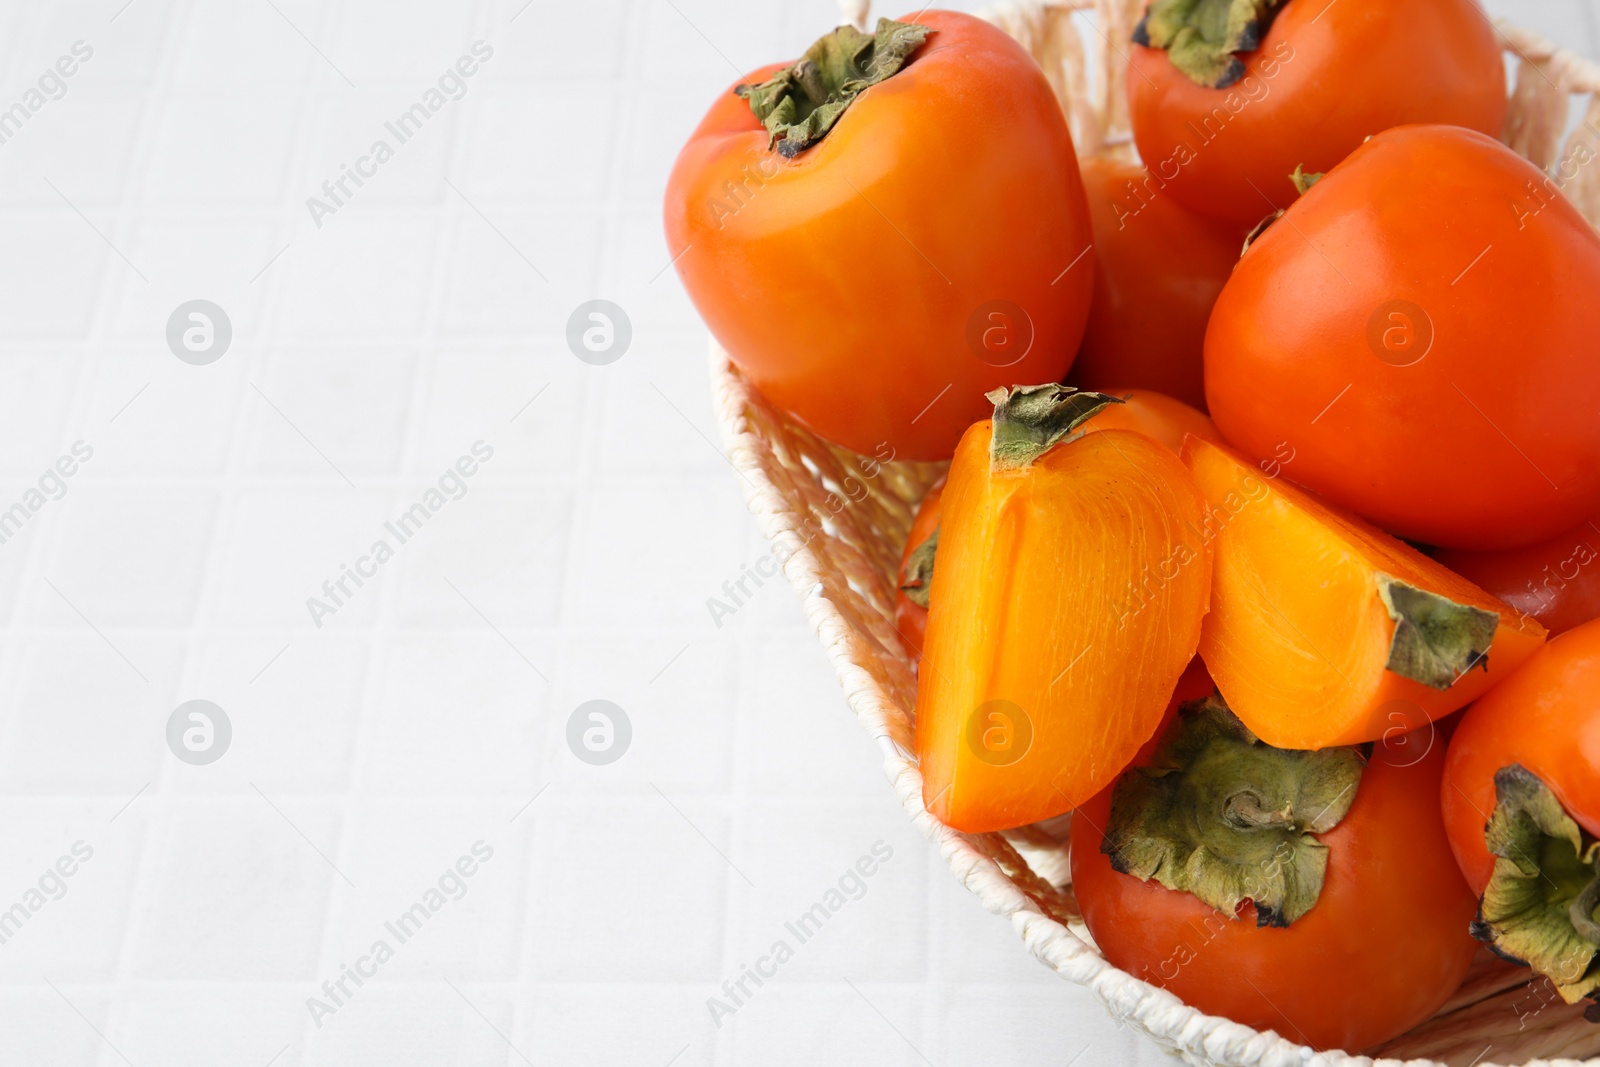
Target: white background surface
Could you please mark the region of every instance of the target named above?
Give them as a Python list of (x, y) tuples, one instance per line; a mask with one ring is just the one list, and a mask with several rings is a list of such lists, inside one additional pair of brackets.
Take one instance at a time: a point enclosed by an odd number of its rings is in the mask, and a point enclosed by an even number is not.
[[(0, 948), (0, 1065), (314, 1065), (1159, 1064), (1166, 1058), (1106, 1020), (1096, 1002), (1033, 962), (1006, 924), (983, 913), (904, 820), (788, 588), (771, 583), (718, 628), (705, 601), (766, 553), (716, 443), (707, 395), (704, 333), (668, 266), (658, 207), (671, 157), (712, 98), (742, 70), (795, 54), (834, 21), (829, 0), (363, 0), (101, 0), (0, 6), (1, 109), (81, 39), (95, 55), (0, 152), (0, 511), (79, 439), (95, 454), (0, 552), (0, 911), (18, 901), (79, 840), (94, 853)], [(305, 205), (480, 38), (494, 58), (337, 213), (314, 225)], [(320, 629), (305, 605), (478, 440), (494, 457)], [(865, 888), (719, 1028), (705, 1001), (760, 956), (877, 841), (894, 850)], [(172, 309), (194, 297), (216, 301), (233, 321), (232, 348), (209, 367), (179, 362), (163, 336)], [(603, 296), (632, 317), (633, 345), (615, 365), (585, 366), (563, 339), (572, 308)], [(565, 743), (567, 716), (588, 699), (614, 700), (632, 720), (632, 747), (609, 767), (582, 764)], [(208, 767), (180, 763), (164, 740), (169, 714), (193, 697), (216, 701), (232, 720), (232, 747)], [(1501, 0), (1494, 8), (1593, 55), (1596, 9), (1580, 0)], [(404, 945), (383, 930), (479, 840), (494, 856)], [(306, 1002), (382, 937), (395, 956), (318, 1026)]]

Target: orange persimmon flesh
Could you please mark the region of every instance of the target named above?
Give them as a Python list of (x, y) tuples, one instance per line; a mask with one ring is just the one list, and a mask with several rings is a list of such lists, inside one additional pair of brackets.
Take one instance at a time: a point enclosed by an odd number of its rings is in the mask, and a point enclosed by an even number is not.
[[(1152, 438), (1177, 454), (1181, 451), (1183, 438), (1189, 433), (1220, 442), (1221, 438), (1207, 415), (1174, 398), (1149, 390), (1118, 389), (1109, 391), (1110, 396), (1123, 399), (1123, 403), (1110, 403), (1079, 426), (1082, 433), (1113, 429), (1131, 430)], [(913, 598), (912, 591), (927, 593), (919, 586), (904, 583), (922, 580), (909, 570), (915, 557), (938, 527), (940, 519), (940, 497), (943, 487), (942, 479), (926, 494), (916, 513), (902, 553), (899, 575), (902, 584), (895, 598), (895, 625), (903, 644), (914, 658), (920, 658), (927, 612), (925, 595)]]
[(958, 445), (943, 495), (941, 532), (919, 681), (916, 746), (924, 780), (924, 804), (944, 823), (968, 833), (1015, 827), (1064, 813), (1096, 794), (1119, 774), (1158, 725), (1173, 689), (1195, 651), (1209, 598), (1211, 560), (1203, 539), (1203, 503), (1180, 459), (1150, 437), (1123, 429), (1103, 429), (1066, 439), (1023, 468), (991, 468), (991, 421), (971, 426)]
[[(1183, 456), (1208, 504), (1207, 531), (1215, 555), (1211, 607), (1203, 628), (1199, 653), (1231, 709), (1259, 739), (1278, 748), (1313, 749), (1379, 740), (1398, 727), (1414, 728), (1453, 712), (1478, 697), (1528, 658), (1546, 638), (1543, 627), (1399, 540), (1280, 479), (1273, 479), (1227, 448), (1191, 435), (1185, 440)], [(1398, 623), (1378, 592), (1383, 575), (1483, 614), (1494, 628), (1488, 648), (1442, 688), (1424, 684), (1388, 668)]]

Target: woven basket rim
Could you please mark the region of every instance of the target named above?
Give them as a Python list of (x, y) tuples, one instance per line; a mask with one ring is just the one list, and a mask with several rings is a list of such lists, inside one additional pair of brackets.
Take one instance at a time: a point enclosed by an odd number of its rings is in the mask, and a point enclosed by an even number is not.
[[(1113, 966), (1071, 928), (1049, 915), (1012, 880), (995, 860), (966, 836), (937, 821), (922, 804), (922, 778), (913, 756), (894, 740), (893, 722), (899, 714), (892, 699), (861, 661), (869, 652), (843, 612), (825, 594), (823, 565), (806, 540), (809, 520), (769, 477), (761, 460), (773, 452), (749, 414), (761, 402), (714, 338), (710, 344), (710, 371), (714, 408), (726, 453), (764, 536), (778, 551), (778, 558), (835, 670), (853, 713), (881, 750), (884, 773), (913, 823), (938, 849), (954, 874), (990, 911), (1009, 918), (1031, 952), (1053, 970), (1094, 992), (1112, 1016), (1158, 1038), (1192, 1062), (1272, 1067), (1312, 1064), (1322, 1067), (1447, 1067), (1435, 1059), (1383, 1060), (1337, 1050), (1317, 1052), (1272, 1032), (1264, 1032), (1194, 1009), (1174, 995)], [(1492, 20), (1507, 49), (1565, 93), (1600, 93), (1600, 66), (1504, 19)], [(1092, 10), (1100, 0), (1048, 0), (999, 6), (995, 15)], [(1472, 1067), (1600, 1067), (1600, 1057), (1585, 1060), (1537, 1059), (1502, 1065), (1484, 1059)]]

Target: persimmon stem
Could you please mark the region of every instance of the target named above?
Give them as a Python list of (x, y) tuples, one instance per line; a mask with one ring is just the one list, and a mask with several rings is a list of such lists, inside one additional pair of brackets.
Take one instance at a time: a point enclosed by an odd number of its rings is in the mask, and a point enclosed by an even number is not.
[(925, 609), (930, 605), (931, 584), (941, 528), (936, 527), (932, 533), (910, 553), (903, 574), (903, 581), (899, 588), (915, 604)]
[(1287, 176), (1299, 195), (1303, 196), (1319, 181), (1324, 177), (1324, 173), (1318, 172), (1306, 172), (1303, 165), (1296, 165), (1296, 170)]
[(1210, 88), (1223, 89), (1243, 78), (1244, 66), (1237, 54), (1255, 51), (1286, 0), (1151, 0), (1145, 15), (1132, 34), (1137, 44), (1166, 51), (1172, 64), (1195, 83)]
[(872, 35), (845, 24), (816, 41), (799, 61), (778, 71), (761, 85), (739, 85), (735, 90), (769, 132), (769, 145), (775, 145), (780, 155), (789, 158), (822, 139), (863, 91), (901, 71), (930, 33), (929, 27), (882, 18)]
[(1498, 613), (1452, 601), (1438, 593), (1412, 586), (1390, 575), (1379, 573), (1376, 578), (1378, 597), (1395, 623), (1386, 669), (1437, 690), (1446, 690), (1471, 669), (1488, 670), (1488, 657), (1499, 622)]
[(1597, 907), (1600, 907), (1600, 857), (1596, 858), (1596, 874), (1573, 901), (1568, 910), (1568, 917), (1578, 935), (1593, 945), (1600, 947), (1600, 923), (1596, 922), (1594, 915)]
[(1567, 1004), (1600, 993), (1600, 926), (1594, 915), (1600, 903), (1600, 844), (1570, 816), (1550, 789), (1528, 769), (1513, 762), (1495, 774), (1496, 803), (1485, 829), (1485, 845), (1495, 861), (1471, 932), (1501, 956), (1525, 964), (1548, 979)]
[(1276, 209), (1272, 213), (1263, 218), (1245, 237), (1240, 252), (1241, 257), (1248, 252), (1252, 245), (1280, 218), (1286, 213), (1280, 209)]
[(997, 471), (1025, 468), (1051, 449), (1069, 438), (1078, 427), (1108, 405), (1124, 403), (1123, 399), (1097, 392), (1081, 391), (1073, 387), (1052, 383), (1038, 386), (1017, 386), (993, 390), (985, 396), (995, 405), (992, 427), (991, 469)]
[(1317, 903), (1324, 881), (1329, 850), (1315, 837), (1339, 824), (1353, 802), (1365, 764), (1357, 748), (1339, 747), (1313, 751), (1281, 750), (1257, 740), (1217, 695), (1184, 706), (1148, 766), (1126, 772), (1113, 787), (1111, 813), (1100, 848), (1117, 871), (1192, 895), (1232, 918), (1247, 899), (1254, 905), (1258, 926), (1290, 926)]
[(1293, 804), (1286, 803), (1278, 808), (1269, 810), (1263, 806), (1262, 798), (1252, 790), (1244, 790), (1227, 798), (1223, 806), (1224, 820), (1241, 829), (1254, 829), (1293, 826)]

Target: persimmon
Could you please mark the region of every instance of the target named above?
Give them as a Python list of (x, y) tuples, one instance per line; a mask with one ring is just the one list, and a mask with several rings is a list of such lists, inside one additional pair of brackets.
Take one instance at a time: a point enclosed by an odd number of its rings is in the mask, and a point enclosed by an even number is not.
[(1169, 395), (1143, 388), (1117, 388), (1103, 391), (1109, 395), (1122, 399), (1123, 403), (1107, 405), (1079, 426), (1086, 433), (1117, 429), (1144, 434), (1176, 454), (1180, 452), (1185, 438), (1189, 433), (1208, 440), (1221, 442), (1221, 437), (1211, 419), (1201, 411)]
[[(1583, 623), (1540, 649), (1519, 671), (1467, 709), (1450, 742), (1441, 797), (1451, 845), (1471, 889), (1482, 896), (1474, 933), (1501, 955), (1525, 963), (1549, 979), (1567, 1003), (1600, 997), (1600, 718), (1600, 622)], [(1589, 1006), (1590, 1019), (1600, 1016), (1600, 1003)]]
[(1018, 381), (1060, 380), (1079, 346), (1093, 285), (1090, 224), (1071, 135), (1057, 99), (1034, 59), (1009, 35), (978, 17), (924, 10), (903, 23), (881, 20), (873, 36), (844, 26), (815, 43), (800, 63), (758, 69), (719, 98), (685, 145), (670, 174), (665, 199), (665, 229), (679, 276), (702, 318), (745, 377), (772, 403), (835, 444), (866, 454), (885, 442), (901, 459), (947, 460), (966, 427), (987, 415), (983, 392)]
[(1209, 597), (1211, 557), (1199, 537), (1202, 502), (1178, 456), (1146, 435), (1117, 429), (1074, 434), (1086, 416), (1116, 398), (1052, 385), (994, 391), (995, 415), (964, 434), (947, 477), (917, 698), (916, 744), (928, 810), (955, 829), (974, 833), (1014, 827), (1065, 813), (1109, 783), (1154, 731), (1175, 685), (1194, 654)]
[(1183, 707), (1204, 701), (1217, 692), (1215, 684), (1200, 657), (1196, 655), (1187, 666), (1176, 685), (1156, 730), (1138, 751), (1128, 766), (1133, 767), (1148, 765)]
[(924, 639), (932, 577), (936, 556), (941, 513), (940, 506), (944, 483), (942, 478), (924, 496), (913, 519), (902, 555), (899, 571), (899, 584), (895, 601), (896, 628), (903, 643), (913, 657), (920, 657)]
[(1477, 949), (1467, 931), (1476, 904), (1450, 853), (1437, 800), (1445, 754), (1441, 744), (1395, 760), (1381, 747), (1369, 757), (1356, 747), (1291, 752), (1263, 744), (1215, 699), (1186, 706), (1153, 752), (1075, 813), (1070, 829), (1072, 882), (1086, 925), (1109, 962), (1205, 1011), (1321, 1049), (1359, 1051), (1391, 1038), (1430, 1017), (1460, 985)]
[(1168, 193), (1194, 210), (1247, 227), (1294, 200), (1288, 176), (1298, 165), (1317, 173), (1335, 166), (1367, 138), (1395, 126), (1418, 123), (1451, 124), (1498, 136), (1507, 110), (1503, 56), (1494, 29), (1474, 0), (1393, 0), (1383, 4), (1329, 0), (1243, 0), (1197, 4), (1190, 0), (1153, 0), (1137, 30), (1126, 78), (1134, 134), (1140, 155)]
[(1198, 215), (1160, 191), (1144, 167), (1105, 157), (1087, 157), (1080, 162), (1092, 225), (1097, 268), (1088, 321), (1070, 380), (1081, 387), (1121, 395), (1111, 386), (1134, 386), (1158, 391), (1203, 410), (1203, 342), (1210, 311), (1241, 250), (1245, 230)]
[(1481, 552), (1443, 549), (1436, 552), (1434, 558), (1547, 628), (1553, 637), (1600, 615), (1600, 514), (1553, 538), (1524, 548)]
[(1297, 454), (1290, 477), (1400, 537), (1433, 545), (1467, 549), (1511, 548), (1548, 539), (1600, 510), (1600, 362), (1591, 353), (1600, 330), (1600, 237), (1539, 168), (1487, 136), (1459, 128), (1413, 125), (1380, 133), (1319, 180), (1246, 250), (1217, 300), (1206, 338), (1206, 387), (1211, 415), (1228, 442), (1257, 457), (1288, 441)]
[(1215, 556), (1211, 609), (1205, 621), (1198, 651), (1232, 710), (1264, 742), (1284, 749), (1314, 749), (1379, 740), (1399, 728), (1417, 728), (1467, 705), (1520, 665), (1543, 643), (1546, 630), (1415, 549), (1279, 478), (1275, 479), (1225, 447), (1192, 436), (1185, 441), (1184, 457), (1208, 506), (1207, 531)]
[[(936, 557), (943, 479), (925, 495), (915, 516), (902, 555), (895, 606), (897, 631), (912, 657), (920, 657), (927, 617), (932, 572)], [(1078, 427), (1083, 433), (1107, 429), (1122, 429), (1145, 434), (1177, 453), (1187, 433), (1221, 441), (1209, 417), (1173, 398), (1147, 390), (1110, 390), (1110, 395), (1121, 398), (1124, 402), (1107, 405)]]

